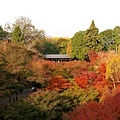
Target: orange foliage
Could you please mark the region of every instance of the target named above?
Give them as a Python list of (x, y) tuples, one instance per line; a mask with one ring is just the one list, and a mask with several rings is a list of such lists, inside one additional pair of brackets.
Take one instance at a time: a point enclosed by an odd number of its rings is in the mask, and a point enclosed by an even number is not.
[(35, 61), (34, 62), (33, 60), (32, 65), (34, 68), (34, 69), (38, 70), (38, 73), (40, 69), (41, 71), (44, 70), (43, 72), (51, 72), (52, 73), (56, 68), (56, 67), (53, 61), (39, 60)]
[(99, 67), (98, 68), (98, 72), (104, 76), (105, 76), (106, 70), (106, 63), (100, 63)]
[[(40, 60), (34, 60), (30, 63), (29, 68), (32, 72), (34, 75), (33, 74), (32, 78), (28, 78), (31, 79), (33, 81), (38, 81), (36, 82), (45, 81), (49, 79), (53, 76), (53, 73), (56, 68), (56, 64), (52, 61)], [(36, 80), (33, 80), (34, 79)]]
[(109, 82), (105, 77), (106, 69), (106, 65), (105, 63), (101, 63), (98, 67), (96, 72), (92, 71), (81, 71), (81, 74), (79, 76), (75, 77), (74, 78), (75, 82), (79, 85), (77, 86), (80, 86), (80, 88), (85, 88), (94, 87), (96, 89), (102, 94), (105, 92), (109, 91), (110, 87), (111, 89), (111, 84)]
[(111, 87), (111, 85), (108, 80), (107, 80), (105, 76), (106, 72), (106, 63), (100, 63), (100, 65), (98, 67), (97, 72), (98, 72), (96, 81), (94, 85), (94, 89), (95, 88), (99, 90), (99, 92), (103, 94), (105, 92), (109, 91)]
[(88, 81), (88, 77), (84, 75), (79, 76), (81, 77), (76, 77), (74, 78), (76, 83), (82, 88), (83, 88), (87, 87)]
[(64, 90), (72, 86), (71, 85), (66, 79), (64, 79), (61, 75), (59, 76), (52, 77), (49, 81), (49, 86), (46, 88), (49, 90), (55, 90), (59, 92)]
[(114, 56), (116, 55), (114, 51), (109, 51), (111, 52), (99, 52), (98, 54), (100, 63), (101, 62), (105, 62), (109, 59), (110, 59)]
[(88, 53), (89, 61), (91, 62), (95, 62), (98, 58), (98, 54), (93, 50), (89, 50)]

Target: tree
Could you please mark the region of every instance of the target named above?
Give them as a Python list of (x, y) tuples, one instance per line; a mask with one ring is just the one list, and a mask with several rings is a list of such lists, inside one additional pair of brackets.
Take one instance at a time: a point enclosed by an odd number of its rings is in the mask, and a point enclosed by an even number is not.
[(102, 49), (101, 42), (99, 39), (99, 38), (98, 34), (99, 30), (95, 25), (94, 20), (92, 20), (92, 22), (90, 26), (85, 32), (84, 38), (83, 39), (85, 43), (85, 46), (89, 49), (87, 50), (92, 50), (92, 49), (96, 51), (100, 51)]
[(59, 38), (57, 42), (57, 46), (59, 50), (59, 53), (62, 54), (66, 54), (67, 46), (69, 39), (63, 38)]
[(19, 87), (23, 87), (27, 80), (27, 78), (29, 75), (29, 73), (28, 75), (29, 71), (28, 67), (27, 67), (29, 63), (32, 59), (32, 57), (33, 53), (31, 51), (27, 51), (27, 49), (23, 47), (16, 45), (14, 45), (8, 44), (6, 51), (4, 53), (5, 61), (6, 63), (4, 69), (7, 73), (9, 73), (7, 77), (8, 77), (7, 79), (9, 82), (9, 84), (7, 85), (9, 89), (19, 90)]
[(119, 120), (120, 118), (120, 93), (119, 91), (116, 95), (112, 95), (112, 96), (107, 98), (101, 102), (98, 103), (93, 101), (90, 102), (80, 106), (77, 106), (72, 112), (65, 114), (64, 114), (63, 118), (64, 116), (64, 120), (107, 120), (105, 119), (110, 120)]
[(5, 33), (1, 25), (0, 27), (0, 40), (1, 38), (2, 40), (5, 35)]
[(29, 65), (28, 65), (29, 63), (32, 59), (32, 55), (35, 55), (30, 51), (29, 51), (25, 48), (23, 46), (19, 46), (15, 44), (15, 45), (7, 43), (6, 45), (7, 49), (5, 51), (3, 45), (1, 42), (0, 47), (0, 98), (1, 96), (3, 97), (11, 94), (12, 93), (13, 93), (20, 89), (23, 89), (23, 87), (26, 83), (28, 76), (30, 76), (29, 71)]
[(49, 84), (47, 88), (49, 90), (55, 90), (59, 92), (63, 91), (71, 87), (71, 84), (66, 80), (68, 79), (62, 78), (64, 77), (60, 75), (58, 76), (53, 77), (49, 80)]
[(114, 44), (115, 42), (114, 37), (114, 33), (112, 29), (108, 29), (104, 31), (103, 30), (100, 34), (99, 32), (99, 36), (101, 43), (102, 47), (103, 45), (102, 50), (108, 51), (111, 50), (115, 50), (115, 45)]
[(106, 78), (110, 80), (113, 84), (114, 90), (116, 87), (116, 85), (120, 83), (120, 71), (119, 73), (120, 67), (120, 61), (119, 63), (120, 59), (120, 56), (119, 55), (115, 55), (117, 56), (114, 56), (110, 59), (107, 61), (106, 72)]
[(15, 27), (15, 28), (12, 33), (12, 38), (11, 36), (12, 43), (23, 44), (24, 42), (24, 37), (19, 26)]
[(44, 47), (42, 51), (43, 54), (58, 54), (59, 52), (58, 48), (57, 47), (57, 46), (54, 41), (45, 40), (44, 43)]
[(88, 53), (88, 58), (90, 62), (96, 62), (94, 61), (98, 60), (98, 54), (93, 50), (89, 50)]
[(69, 54), (71, 54), (71, 39), (70, 39), (67, 45), (66, 53)]
[(79, 59), (84, 60), (85, 58), (86, 53), (85, 55), (86, 51), (85, 53), (84, 42), (83, 40), (84, 34), (86, 32), (82, 31), (80, 31), (76, 33), (75, 34), (73, 38), (71, 38), (71, 55), (70, 53), (71, 57), (71, 58), (75, 59)]
[(43, 30), (39, 30), (35, 28), (35, 27), (32, 23), (32, 22), (29, 18), (21, 16), (20, 18), (19, 16), (18, 20), (17, 18), (14, 24), (13, 25), (13, 29), (18, 26), (20, 27), (21, 31), (24, 36), (24, 40), (26, 44), (27, 43), (37, 38), (41, 39), (45, 38), (45, 34)]
[(90, 26), (86, 31), (82, 31), (75, 33), (74, 37), (71, 39), (71, 57), (74, 58), (84, 60), (88, 60), (88, 54), (87, 54), (89, 50), (93, 50), (98, 51), (102, 50), (101, 40), (100, 42), (98, 34), (99, 31), (97, 27), (96, 28), (95, 24), (93, 20)]
[(43, 53), (42, 52), (44, 49), (44, 40), (35, 40), (30, 43), (28, 45), (27, 43), (28, 49), (36, 49), (39, 53)]
[(5, 38), (8, 40), (10, 40), (12, 31), (12, 27), (11, 27), (10, 23), (6, 23), (4, 27), (5, 34)]
[(3, 29), (1, 25), (0, 28), (0, 40), (6, 39), (8, 35), (8, 32)]
[(116, 26), (113, 30), (114, 36), (113, 35), (114, 39), (115, 49), (116, 49), (116, 53), (118, 53), (118, 47), (120, 44), (120, 26)]

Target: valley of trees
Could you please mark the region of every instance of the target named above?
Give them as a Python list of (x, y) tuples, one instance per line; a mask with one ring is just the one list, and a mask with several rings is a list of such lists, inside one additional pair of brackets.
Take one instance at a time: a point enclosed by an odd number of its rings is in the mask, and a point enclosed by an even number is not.
[[(76, 32), (72, 38), (62, 37), (49, 37), (45, 34), (44, 30), (40, 30), (35, 27), (30, 19), (25, 17), (20, 16), (12, 25), (6, 24), (4, 27), (0, 26), (0, 100), (1, 100), (7, 97), (11, 99), (11, 95), (16, 94), (17, 100), (13, 102), (10, 100), (5, 104), (0, 106), (0, 120), (119, 120), (120, 118), (120, 44), (120, 26), (117, 26), (113, 29), (108, 29), (104, 31), (100, 32), (96, 26), (94, 20), (91, 23), (90, 27), (85, 31), (80, 31)], [(69, 54), (72, 60), (68, 62), (57, 62), (45, 60), (43, 56), (45, 54)], [(36, 85), (37, 91), (32, 93), (26, 97), (20, 97), (19, 93), (23, 92), (26, 86), (33, 83)]]

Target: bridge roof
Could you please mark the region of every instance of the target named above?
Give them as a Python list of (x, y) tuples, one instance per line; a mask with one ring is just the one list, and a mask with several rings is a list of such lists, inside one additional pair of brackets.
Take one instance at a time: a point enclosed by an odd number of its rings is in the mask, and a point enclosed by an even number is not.
[(70, 55), (68, 54), (46, 54), (43, 56), (47, 59), (70, 59)]

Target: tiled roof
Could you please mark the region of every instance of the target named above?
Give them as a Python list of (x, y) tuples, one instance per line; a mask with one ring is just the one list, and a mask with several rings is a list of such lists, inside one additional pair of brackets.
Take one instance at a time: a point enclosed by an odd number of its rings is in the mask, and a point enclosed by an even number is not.
[(65, 58), (70, 59), (70, 55), (68, 54), (45, 54), (44, 57), (48, 59), (49, 59), (52, 58), (50, 59), (55, 58)]

